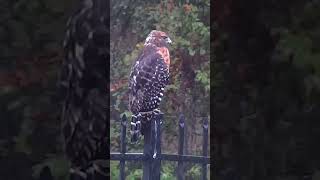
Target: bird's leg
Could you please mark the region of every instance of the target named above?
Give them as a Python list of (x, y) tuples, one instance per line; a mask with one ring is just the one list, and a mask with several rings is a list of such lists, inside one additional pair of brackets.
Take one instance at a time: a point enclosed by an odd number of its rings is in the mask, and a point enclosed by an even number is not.
[(161, 112), (159, 108), (155, 109), (153, 111), (154, 116), (155, 115), (162, 113)]
[(131, 142), (137, 142), (140, 136), (141, 126), (140, 118), (141, 116), (140, 114), (136, 115), (138, 116), (132, 115), (131, 126)]
[[(159, 107), (158, 109), (154, 109), (153, 112), (153, 116), (155, 117), (161, 114), (164, 114), (160, 111)], [(160, 119), (160, 126), (162, 123), (162, 119)]]

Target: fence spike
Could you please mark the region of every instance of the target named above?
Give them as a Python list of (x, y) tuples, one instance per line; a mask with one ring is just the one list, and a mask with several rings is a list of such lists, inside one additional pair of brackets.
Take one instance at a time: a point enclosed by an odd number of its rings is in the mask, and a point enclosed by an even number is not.
[(151, 157), (152, 151), (152, 133), (153, 135), (152, 129), (153, 125), (152, 120), (153, 122), (152, 118), (151, 121), (146, 122), (145, 126), (144, 137), (144, 148), (143, 152), (146, 159), (143, 162), (143, 175), (142, 179), (145, 180), (150, 180), (151, 172), (151, 165), (152, 161)]
[[(185, 123), (185, 119), (183, 114), (181, 113), (179, 117), (179, 146), (178, 153), (180, 156), (183, 155), (184, 141), (184, 137)], [(178, 165), (178, 180), (183, 180), (184, 178), (183, 166), (183, 162), (182, 162), (181, 158), (179, 158)]]
[(206, 131), (208, 130), (208, 118), (206, 117), (204, 117), (203, 124), (203, 128), (207, 130)]
[[(121, 141), (120, 149), (121, 155), (125, 156), (126, 148), (126, 126), (127, 118), (125, 114), (122, 116), (121, 123), (121, 132), (120, 143)], [(125, 159), (121, 159), (123, 160), (120, 160), (120, 180), (125, 180)]]
[[(203, 121), (203, 148), (202, 146), (203, 150), (203, 157), (207, 157), (208, 153), (208, 119), (206, 116)], [(202, 166), (202, 180), (207, 180), (207, 163), (203, 163)]]
[[(199, 163), (202, 167), (202, 180), (207, 180), (207, 165), (210, 164), (210, 157), (208, 157), (208, 119), (207, 117), (203, 119), (203, 149), (202, 156), (184, 155), (183, 156), (184, 150), (185, 116), (181, 113), (179, 117), (179, 145), (178, 154), (162, 154), (161, 151), (161, 122), (163, 119), (163, 114), (159, 114), (153, 119), (153, 123), (148, 123), (147, 125), (149, 128), (145, 135), (144, 153), (126, 153), (126, 130), (127, 118), (125, 114), (122, 116), (121, 121), (120, 153), (111, 153), (110, 159), (113, 160), (120, 161), (120, 180), (125, 180), (125, 161), (143, 161), (143, 180), (150, 180), (150, 178), (154, 180), (160, 179), (161, 160), (174, 161), (178, 161), (177, 178), (179, 180), (184, 180), (184, 171), (183, 162)], [(150, 154), (151, 155), (153, 148), (157, 148), (157, 155), (155, 159), (151, 158)], [(157, 138), (151, 136), (157, 133)], [(157, 129), (154, 128), (156, 122)], [(153, 128), (149, 127), (153, 125)]]
[(155, 145), (154, 149), (156, 154), (153, 155), (156, 155), (154, 160), (153, 167), (153, 177), (152, 179), (156, 180), (160, 180), (161, 172), (160, 174), (161, 168), (161, 122), (163, 118), (163, 113), (160, 113), (156, 115), (155, 122), (156, 127), (155, 131)]
[(183, 129), (184, 125), (185, 119), (183, 114), (181, 113), (179, 117), (179, 127), (182, 127)]
[(125, 115), (124, 113), (121, 119), (122, 119), (121, 123), (122, 122), (121, 124), (123, 125), (123, 123), (127, 121), (126, 113)]

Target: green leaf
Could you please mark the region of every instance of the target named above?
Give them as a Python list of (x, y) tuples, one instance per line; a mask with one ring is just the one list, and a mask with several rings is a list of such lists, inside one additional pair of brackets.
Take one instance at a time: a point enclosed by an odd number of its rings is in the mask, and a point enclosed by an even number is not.
[(200, 51), (200, 55), (205, 55), (206, 54), (206, 50), (201, 48)]
[(190, 47), (188, 48), (189, 54), (190, 56), (194, 56), (196, 52), (195, 51), (195, 50)]

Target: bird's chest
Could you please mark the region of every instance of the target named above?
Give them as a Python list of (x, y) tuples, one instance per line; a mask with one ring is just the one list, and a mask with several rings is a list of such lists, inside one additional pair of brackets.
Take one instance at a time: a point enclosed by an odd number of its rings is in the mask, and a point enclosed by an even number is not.
[(163, 57), (164, 61), (168, 68), (169, 68), (170, 64), (170, 56), (169, 51), (166, 47), (162, 47), (157, 49), (157, 53), (161, 55)]

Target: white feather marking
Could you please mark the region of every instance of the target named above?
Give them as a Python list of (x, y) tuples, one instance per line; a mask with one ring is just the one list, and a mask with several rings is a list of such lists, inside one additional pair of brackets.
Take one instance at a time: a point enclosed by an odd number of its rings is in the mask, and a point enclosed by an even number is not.
[(136, 83), (136, 76), (133, 76), (134, 83)]

